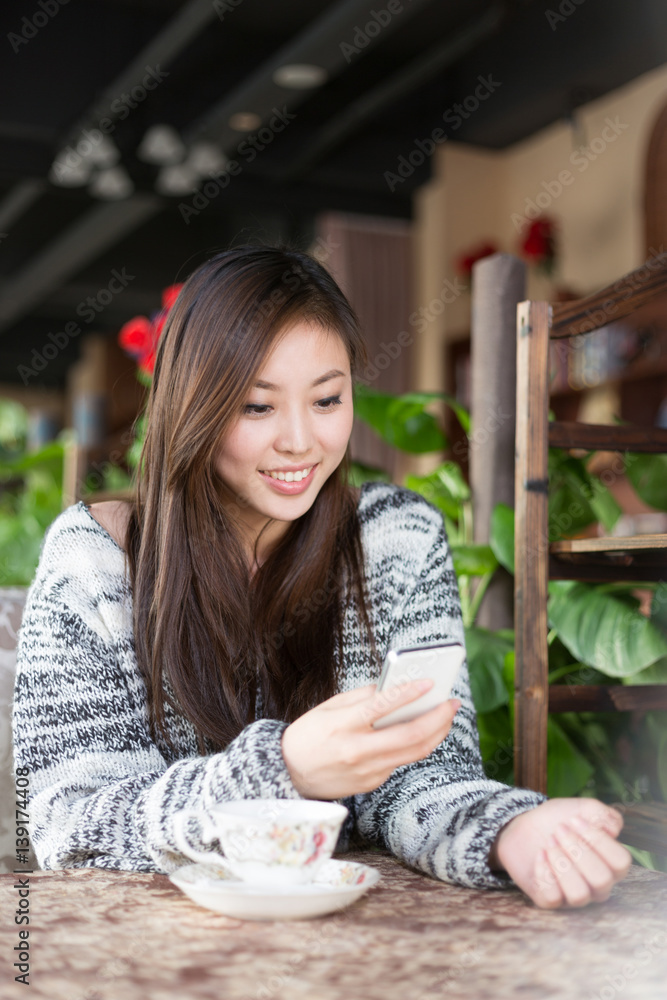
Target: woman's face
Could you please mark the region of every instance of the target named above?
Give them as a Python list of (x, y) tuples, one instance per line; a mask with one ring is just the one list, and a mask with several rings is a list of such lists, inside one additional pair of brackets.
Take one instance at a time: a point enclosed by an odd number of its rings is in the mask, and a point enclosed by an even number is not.
[(349, 358), (344, 344), (339, 335), (299, 321), (279, 339), (263, 365), (238, 420), (226, 437), (216, 457), (215, 468), (234, 501), (252, 542), (269, 518), (281, 523), (267, 530), (274, 541), (286, 530), (287, 524), (301, 516), (310, 508), (323, 485), (343, 459), (352, 429), (353, 419), (352, 387)]

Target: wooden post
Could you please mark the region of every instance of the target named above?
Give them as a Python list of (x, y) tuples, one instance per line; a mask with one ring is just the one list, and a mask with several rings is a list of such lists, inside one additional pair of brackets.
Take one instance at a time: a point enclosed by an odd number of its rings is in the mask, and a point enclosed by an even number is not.
[(87, 462), (87, 452), (79, 444), (76, 433), (72, 431), (66, 441), (64, 455), (62, 506), (63, 511), (79, 501)]
[[(471, 341), (472, 431), (470, 443), (470, 475), (473, 499), (474, 540), (479, 543), (488, 543), (492, 510), (499, 501), (514, 507), (514, 475), (516, 376), (516, 307), (525, 297), (526, 268), (524, 263), (510, 254), (498, 253), (480, 260), (473, 268)], [(513, 627), (513, 585), (510, 574), (499, 569), (486, 593), (476, 623), (490, 629)]]
[(548, 376), (550, 305), (546, 302), (523, 302), (518, 305), (517, 356), (515, 519), (515, 705), (515, 785), (546, 792), (547, 770), (548, 666), (547, 624), (548, 548)]

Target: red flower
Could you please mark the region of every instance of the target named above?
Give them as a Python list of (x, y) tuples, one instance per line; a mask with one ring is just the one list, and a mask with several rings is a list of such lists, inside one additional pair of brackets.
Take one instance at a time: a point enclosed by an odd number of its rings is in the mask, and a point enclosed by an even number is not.
[(550, 218), (543, 216), (532, 221), (529, 226), (521, 245), (521, 252), (531, 262), (543, 268), (548, 272), (552, 269), (556, 254), (556, 225)]
[(150, 352), (142, 357), (139, 362), (139, 369), (145, 374), (149, 376), (153, 375), (155, 363), (155, 350), (151, 350)]
[(118, 339), (121, 347), (132, 356), (140, 359), (153, 347), (153, 325), (146, 317), (138, 316), (125, 323), (120, 332)]
[(174, 304), (183, 285), (178, 283), (165, 288), (162, 294), (162, 309), (149, 320), (146, 316), (137, 316), (127, 322), (121, 329), (119, 336), (119, 343), (124, 350), (138, 361), (139, 369), (145, 376), (152, 377), (154, 370), (156, 349), (169, 311)]
[(162, 297), (162, 305), (163, 309), (167, 310), (171, 309), (174, 304), (183, 285), (183, 283), (172, 285), (163, 290)]

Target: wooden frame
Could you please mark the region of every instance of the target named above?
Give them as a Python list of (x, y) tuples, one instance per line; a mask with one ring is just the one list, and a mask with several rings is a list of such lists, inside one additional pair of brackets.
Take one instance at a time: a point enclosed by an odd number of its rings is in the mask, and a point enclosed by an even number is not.
[[(547, 590), (549, 577), (567, 579), (612, 580), (625, 579), (641, 581), (667, 578), (667, 536), (645, 536), (633, 539), (590, 539), (548, 544), (548, 446), (618, 451), (667, 452), (667, 430), (548, 422), (549, 400), (549, 343), (551, 338), (580, 336), (629, 315), (660, 293), (667, 293), (667, 253), (662, 253), (605, 289), (579, 301), (554, 304), (529, 301), (519, 303), (517, 310), (517, 398), (515, 492), (515, 784), (546, 792), (547, 774), (547, 712), (591, 709), (606, 710), (656, 707), (656, 691), (625, 686), (620, 701), (609, 687), (548, 689)], [(658, 704), (667, 703), (667, 687)]]

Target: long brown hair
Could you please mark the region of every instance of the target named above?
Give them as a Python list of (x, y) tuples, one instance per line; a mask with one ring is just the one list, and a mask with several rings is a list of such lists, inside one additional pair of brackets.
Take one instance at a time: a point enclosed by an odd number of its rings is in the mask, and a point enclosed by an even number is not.
[(165, 704), (182, 713), (194, 724), (201, 754), (224, 748), (255, 716), (256, 706), (263, 716), (289, 722), (335, 693), (342, 661), (344, 612), (351, 601), (360, 628), (368, 634), (373, 657), (377, 656), (368, 609), (356, 492), (348, 483), (349, 448), (341, 465), (325, 482), (309, 511), (293, 522), (252, 579), (239, 526), (244, 497), (226, 500), (214, 464), (215, 453), (240, 413), (259, 370), (280, 332), (302, 320), (339, 335), (347, 348), (353, 377), (368, 359), (356, 316), (335, 281), (313, 257), (292, 249), (244, 246), (217, 254), (188, 277), (168, 317), (159, 343), (147, 409), (147, 429), (125, 541), (133, 593), (134, 636), (138, 665), (146, 683), (151, 731), (170, 744), (165, 721)]

